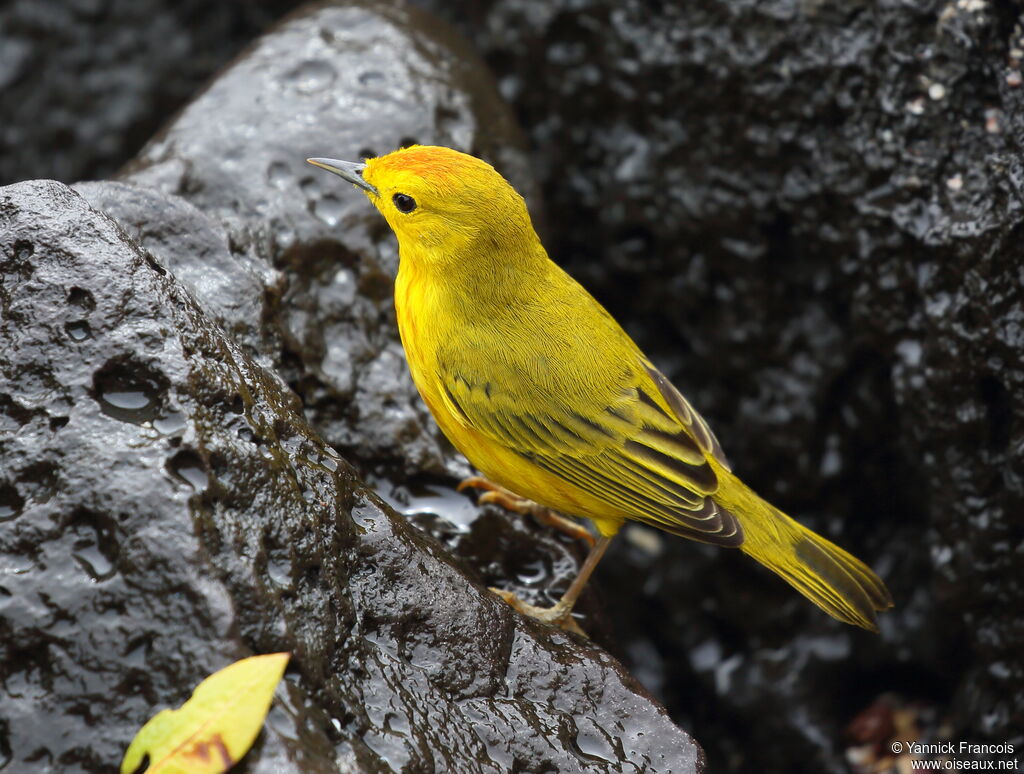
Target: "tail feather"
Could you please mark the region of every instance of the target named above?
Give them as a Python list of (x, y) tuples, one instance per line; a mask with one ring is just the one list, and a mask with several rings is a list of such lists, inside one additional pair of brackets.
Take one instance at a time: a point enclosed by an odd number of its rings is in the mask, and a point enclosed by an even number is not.
[[(885, 610), (893, 607), (894, 603), (891, 595), (884, 583), (866, 564), (844, 550), (801, 525), (813, 539), (812, 543), (816, 549), (825, 553), (831, 563), (837, 564), (845, 570), (858, 585), (867, 596), (874, 610)], [(800, 544), (797, 548), (798, 556), (800, 553)]]
[(876, 584), (884, 588), (876, 575), (859, 560), (807, 529), (807, 534), (798, 539), (794, 547), (794, 553), (800, 564), (794, 572), (786, 573), (787, 580), (807, 597), (840, 620), (876, 631), (875, 611), (887, 608), (892, 604), (880, 605), (873, 592)]
[(733, 476), (732, 486), (727, 488), (722, 504), (738, 517), (745, 537), (740, 549), (781, 576), (803, 595), (830, 615), (842, 621), (873, 631), (878, 632), (875, 613), (893, 606), (893, 600), (883, 581), (862, 561), (789, 517), (762, 499)]

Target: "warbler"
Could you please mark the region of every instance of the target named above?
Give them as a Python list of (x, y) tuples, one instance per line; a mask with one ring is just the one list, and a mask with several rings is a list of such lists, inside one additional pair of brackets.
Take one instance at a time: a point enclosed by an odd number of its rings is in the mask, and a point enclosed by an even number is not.
[(575, 601), (613, 537), (626, 520), (637, 521), (686, 538), (741, 550), (782, 577), (823, 611), (842, 621), (878, 632), (875, 613), (894, 604), (885, 584), (863, 562), (779, 511), (737, 478), (709, 425), (593, 297), (549, 258), (533, 227), (524, 200), (489, 163), (445, 147), (412, 146), (360, 163), (321, 158), (307, 160), (359, 187), (391, 226), (399, 242), (400, 266), (394, 291), (397, 320), (413, 381), (443, 432), (484, 476), (463, 483), (490, 490), (485, 498), (563, 525), (570, 521), (548, 511), (589, 518), (599, 533), (576, 579), (556, 605), (542, 610), (503, 593), (515, 607), (543, 621), (569, 627)]

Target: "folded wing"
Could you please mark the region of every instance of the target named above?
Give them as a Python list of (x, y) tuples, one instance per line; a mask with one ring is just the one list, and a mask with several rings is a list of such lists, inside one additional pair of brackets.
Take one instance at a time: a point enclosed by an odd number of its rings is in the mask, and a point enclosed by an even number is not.
[(440, 374), (444, 399), (450, 412), (460, 421), (551, 474), (600, 499), (634, 519), (692, 539), (725, 546), (739, 546), (743, 541), (743, 532), (735, 517), (711, 498), (720, 484), (709, 458), (728, 468), (721, 446), (702, 418), (658, 370), (643, 360), (604, 406), (582, 401), (574, 407), (556, 400), (531, 401), (545, 410), (524, 411), (511, 386), (482, 381), (454, 371)]

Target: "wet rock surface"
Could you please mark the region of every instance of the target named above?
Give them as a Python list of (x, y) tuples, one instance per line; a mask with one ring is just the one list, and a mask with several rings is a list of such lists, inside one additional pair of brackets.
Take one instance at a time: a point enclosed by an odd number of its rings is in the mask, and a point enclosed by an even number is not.
[(0, 10), (0, 113), (7, 117), (0, 129), (0, 185), (31, 177), (71, 180), (108, 175), (138, 150), (175, 110), (181, 108), (212, 73), (287, 10), (300, 4), (295, 0), (254, 0), (213, 3), (203, 0), (10, 0)]
[(598, 648), (524, 620), (466, 576), (450, 556), (380, 501), (301, 417), (299, 400), (205, 315), (188, 290), (114, 223), (60, 183), (34, 181), (0, 189), (0, 280), (3, 432), (0, 450), (5, 512), (0, 541), (0, 673), (5, 693), (0, 730), (1, 765), (40, 771), (109, 771), (140, 724), (159, 707), (182, 702), (205, 674), (246, 653), (291, 650), (295, 655), (279, 702), (247, 765), (249, 771), (700, 771), (703, 759), (699, 749), (614, 661)]
[[(322, 446), (292, 414), (288, 397), (196, 312), (194, 304), (163, 270), (110, 222), (63, 185), (38, 180), (0, 189), (0, 303), (3, 309), (0, 468), (7, 505), (0, 540), (0, 616), (3, 682), (1, 762), (13, 770), (110, 771), (120, 759), (125, 744), (157, 706), (180, 703), (206, 674), (251, 650), (294, 648), (278, 607), (263, 601), (260, 633), (242, 632), (261, 608), (252, 599), (234, 598), (212, 556), (225, 538), (228, 552), (237, 545), (246, 507), (282, 522), (305, 502), (294, 485), (272, 488), (278, 476), (290, 484), (291, 461), (278, 434), (292, 435), (295, 454), (325, 453)], [(284, 754), (280, 735), (266, 735), (267, 755), (291, 761), (281, 771), (304, 771), (294, 754)], [(280, 720), (283, 738), (298, 737), (304, 728), (293, 717)], [(292, 684), (288, 694), (298, 705), (307, 701), (302, 686)], [(337, 494), (351, 491), (344, 474), (330, 481)], [(241, 478), (251, 484), (248, 503), (238, 503)], [(253, 570), (235, 579), (236, 591), (253, 582)], [(248, 561), (267, 564), (262, 547)], [(325, 734), (322, 728), (309, 730), (311, 741)]]
[(270, 318), (268, 298), (282, 295), (285, 282), (283, 275), (266, 262), (247, 252), (234, 249), (225, 227), (182, 198), (144, 187), (113, 181), (76, 183), (74, 189), (95, 208), (115, 220), (136, 243), (151, 255), (196, 297), (207, 315), (217, 322), (252, 356), (269, 367), (275, 367), (280, 361), (281, 334)]
[(653, 542), (654, 554), (622, 541), (598, 576), (617, 594), (610, 605), (634, 668), (705, 745), (716, 770), (845, 771), (842, 730), (874, 697), (890, 691), (923, 705), (953, 738), (1024, 744), (1024, 663), (1021, 659), (1022, 551), (1024, 369), (1021, 354), (1022, 141), (1024, 137), (1021, 8), (1013, 3), (590, 3), (496, 0), (482, 4), (427, 3), (461, 27), (480, 48), (527, 128), (549, 208), (560, 216), (550, 251), (606, 303), (711, 421), (736, 467), (757, 490), (874, 565), (893, 589), (898, 608), (883, 618), (880, 640), (836, 625), (735, 555), (668, 540)]

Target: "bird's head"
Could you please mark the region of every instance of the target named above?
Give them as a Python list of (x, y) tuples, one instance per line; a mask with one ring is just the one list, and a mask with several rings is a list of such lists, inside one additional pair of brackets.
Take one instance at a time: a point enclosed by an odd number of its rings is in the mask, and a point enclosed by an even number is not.
[(398, 238), (403, 258), (437, 264), (466, 260), (468, 251), (521, 249), (522, 240), (536, 239), (523, 198), (491, 165), (477, 158), (445, 147), (412, 146), (360, 163), (321, 158), (307, 159), (310, 163), (337, 174), (360, 188), (386, 219)]

